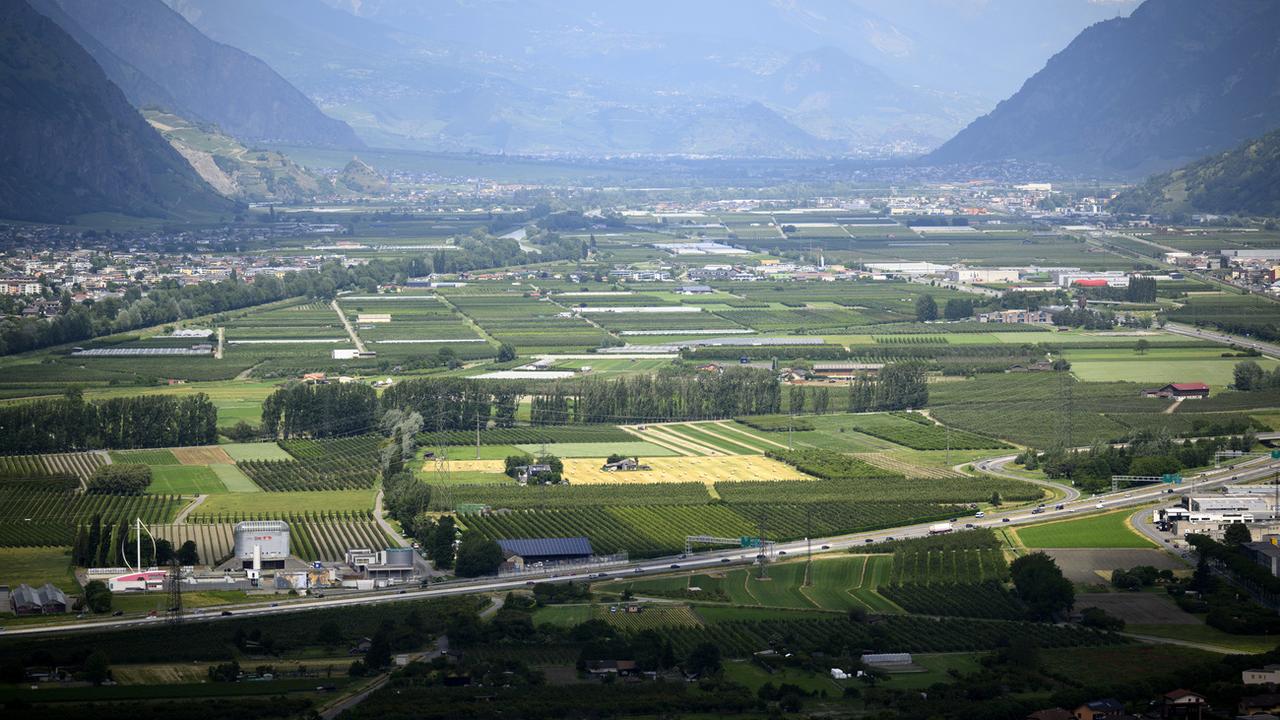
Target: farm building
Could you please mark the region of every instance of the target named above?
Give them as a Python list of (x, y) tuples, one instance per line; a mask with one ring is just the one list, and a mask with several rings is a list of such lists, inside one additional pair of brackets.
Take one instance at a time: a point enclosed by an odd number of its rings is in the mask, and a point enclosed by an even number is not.
[(502, 539), (497, 541), (508, 563), (518, 569), (528, 565), (550, 562), (561, 562), (569, 560), (586, 560), (594, 554), (588, 537), (577, 537), (517, 539)]
[(1192, 383), (1170, 383), (1158, 388), (1144, 390), (1142, 395), (1150, 397), (1175, 398), (1188, 398), (1197, 399), (1209, 397), (1210, 388), (1207, 384), (1196, 382)]
[(280, 521), (244, 521), (236, 524), (233, 529), (235, 559), (240, 561), (243, 568), (251, 568), (256, 560), (260, 560), (263, 568), (283, 568), (285, 559), (290, 556), (290, 531), (287, 523)]
[(880, 669), (888, 670), (908, 668), (912, 666), (912, 655), (909, 653), (875, 653), (861, 655), (861, 662), (865, 665), (874, 667)]
[(26, 584), (20, 584), (8, 594), (10, 607), (14, 615), (53, 614), (67, 612), (68, 603), (66, 595), (58, 588), (49, 582), (39, 588), (33, 588)]
[(611, 463), (606, 463), (600, 468), (604, 471), (609, 472), (650, 470), (651, 466), (639, 464), (638, 458), (625, 458)]
[(823, 378), (846, 379), (857, 376), (876, 374), (885, 367), (883, 363), (830, 362), (817, 363), (813, 364), (812, 375)]

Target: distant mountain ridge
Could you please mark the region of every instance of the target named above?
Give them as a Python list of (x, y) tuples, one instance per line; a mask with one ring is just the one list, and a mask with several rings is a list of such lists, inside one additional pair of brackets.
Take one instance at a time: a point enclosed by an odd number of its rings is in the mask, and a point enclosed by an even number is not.
[(159, 106), (198, 121), (215, 123), (224, 131), (245, 142), (270, 142), (321, 147), (358, 148), (363, 144), (348, 125), (321, 112), (312, 101), (261, 60), (241, 50), (211, 40), (160, 0), (31, 0), (34, 7), (58, 23), (87, 50), (136, 107)]
[[(205, 34), (262, 58), (330, 113), (349, 122), (370, 145), (433, 150), (581, 156), (663, 155), (781, 157), (903, 154), (938, 145), (986, 105), (973, 98), (912, 85), (877, 68), (845, 48), (839, 31), (828, 36), (784, 19), (792, 10), (763, 0), (651, 0), (645, 3), (598, 3), (587, 0), (440, 0), (436, 2), (323, 2), (319, 0), (165, 0)], [(841, 10), (845, 28), (863, 13), (839, 0), (821, 2)], [(677, 28), (663, 17), (681, 17)]]
[(1147, 0), (1128, 17), (1104, 21), (1087, 29), (1012, 96), (923, 159), (932, 165), (1010, 160), (1049, 162), (1072, 171), (1119, 176), (1135, 176), (1167, 169), (1258, 136), (1280, 124), (1280, 3), (1270, 0)]
[(0, 1), (0, 127), (4, 128), (0, 149), (0, 218), (63, 222), (73, 215), (96, 212), (162, 216), (233, 211), (234, 203), (217, 195), (144, 120), (86, 50), (53, 21), (35, 10), (24, 0)]
[(1280, 129), (1226, 152), (1204, 158), (1172, 172), (1154, 176), (1142, 184), (1117, 196), (1111, 205), (1114, 211), (1143, 214), (1200, 213), (1247, 215), (1280, 217)]

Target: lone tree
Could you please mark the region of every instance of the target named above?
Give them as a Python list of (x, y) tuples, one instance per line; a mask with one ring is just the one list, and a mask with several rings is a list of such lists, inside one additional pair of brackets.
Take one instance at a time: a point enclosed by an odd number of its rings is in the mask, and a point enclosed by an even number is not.
[(923, 322), (936, 320), (938, 317), (938, 307), (935, 301), (931, 295), (926, 294), (921, 296), (916, 302), (915, 307), (917, 320)]
[(508, 362), (516, 359), (517, 355), (516, 348), (512, 344), (503, 342), (498, 349), (497, 362)]
[(1074, 603), (1074, 589), (1070, 581), (1065, 578), (1054, 560), (1042, 551), (1018, 557), (1010, 566), (1010, 573), (1018, 596), (1027, 607), (1029, 618), (1036, 620), (1049, 620), (1070, 610)]
[(1135, 344), (1135, 350), (1137, 354), (1142, 355), (1146, 354), (1150, 347), (1150, 342), (1145, 339), (1139, 339)]

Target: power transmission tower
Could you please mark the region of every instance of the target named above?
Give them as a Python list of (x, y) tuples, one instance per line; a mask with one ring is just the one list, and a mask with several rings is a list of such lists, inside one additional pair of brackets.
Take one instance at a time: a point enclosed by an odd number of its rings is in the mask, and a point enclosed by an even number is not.
[(167, 620), (173, 624), (181, 624), (184, 610), (183, 605), (181, 568), (176, 556), (170, 558), (166, 582), (166, 589), (168, 598), (167, 611)]

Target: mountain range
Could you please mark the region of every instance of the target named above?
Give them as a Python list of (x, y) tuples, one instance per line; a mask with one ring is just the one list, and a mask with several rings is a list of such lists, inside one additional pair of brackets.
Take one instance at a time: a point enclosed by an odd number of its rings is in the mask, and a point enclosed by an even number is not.
[[(1029, 0), (1058, 23), (1025, 23), (1018, 34), (1007, 23), (1026, 19), (1025, 0), (920, 0), (933, 16), (880, 0), (652, 0), (642, 3), (601, 3), (590, 0), (289, 0), (165, 0), (207, 36), (262, 58), (328, 113), (349, 123), (369, 145), (432, 150), (587, 156), (650, 155), (804, 156), (901, 155), (935, 147), (964, 126), (1088, 22), (1128, 11), (1130, 0), (1102, 5), (1074, 0)], [(974, 37), (1000, 41), (1013, 56), (997, 63), (973, 52)], [(944, 25), (937, 16), (952, 19), (963, 32), (916, 31), (907, 25)]]
[(217, 124), (222, 130), (245, 142), (272, 142), (321, 147), (354, 148), (363, 145), (348, 125), (321, 112), (314, 103), (264, 62), (239, 49), (209, 39), (160, 0), (31, 0), (33, 6), (56, 22), (81, 44), (136, 107), (156, 106), (181, 115), (191, 121)]
[(1117, 212), (1166, 214), (1191, 212), (1267, 216), (1280, 216), (1280, 129), (1224, 153), (1212, 155), (1171, 172), (1153, 176), (1144, 183), (1117, 196), (1110, 205)]
[(85, 49), (57, 24), (34, 9), (24, 0), (0, 1), (0, 125), (4, 130), (0, 151), (0, 218), (61, 222), (78, 213), (99, 212), (170, 216), (232, 212), (234, 203), (218, 195), (197, 176), (188, 163), (153, 130)]
[(1208, 154), (1228, 149), (1280, 126), (1280, 3), (1269, 0), (1147, 0), (1127, 18), (1115, 18), (1088, 28), (1025, 83), (1020, 90), (924, 159), (926, 163), (939, 165), (1007, 160), (1050, 163), (1068, 171), (1115, 177), (1133, 177), (1169, 169)]

